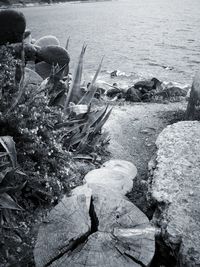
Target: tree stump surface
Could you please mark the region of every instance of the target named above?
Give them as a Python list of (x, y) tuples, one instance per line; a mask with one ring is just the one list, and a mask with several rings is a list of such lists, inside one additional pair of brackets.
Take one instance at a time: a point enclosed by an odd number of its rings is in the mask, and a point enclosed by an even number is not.
[(154, 228), (150, 225), (148, 218), (133, 204), (127, 199), (116, 191), (107, 189), (103, 185), (89, 184), (78, 187), (72, 191), (72, 196), (64, 198), (49, 214), (39, 229), (38, 237), (34, 252), (35, 261), (37, 267), (42, 267), (46, 266), (55, 267), (78, 267), (82, 266), (107, 267), (131, 267), (148, 266), (154, 256), (155, 244), (154, 236), (155, 234)]

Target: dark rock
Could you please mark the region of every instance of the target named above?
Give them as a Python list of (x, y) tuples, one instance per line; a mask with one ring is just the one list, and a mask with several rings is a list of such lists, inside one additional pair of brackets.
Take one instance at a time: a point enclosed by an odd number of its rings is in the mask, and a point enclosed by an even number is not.
[(185, 91), (185, 90), (178, 87), (170, 87), (168, 88), (167, 88), (159, 92), (155, 93), (155, 96), (162, 96), (163, 98), (164, 99), (172, 97), (177, 97), (181, 96), (185, 97), (187, 95), (187, 91)]
[(133, 87), (132, 87), (128, 89), (126, 93), (125, 99), (126, 101), (137, 102), (141, 102), (142, 94), (143, 93), (139, 92), (141, 91)]
[(189, 98), (186, 112), (185, 116), (187, 120), (192, 119), (194, 120), (195, 114), (195, 110), (196, 106), (200, 104), (200, 71), (198, 72), (197, 72), (195, 76), (192, 84), (192, 88), (191, 89)]
[(102, 88), (98, 87), (94, 96), (95, 98), (100, 99), (102, 95), (104, 95), (106, 90)]
[(111, 88), (113, 89), (109, 89), (106, 94), (108, 97), (114, 97), (120, 94), (121, 93), (123, 92), (118, 88)]
[(42, 47), (38, 52), (37, 59), (40, 61), (44, 61), (49, 64), (51, 65), (55, 64), (54, 65), (58, 64), (61, 67), (65, 65), (68, 65), (70, 61), (70, 58), (68, 53), (67, 50), (61, 47), (54, 45), (50, 45), (52, 46)]
[(146, 92), (157, 88), (157, 86), (161, 85), (161, 82), (156, 78), (151, 78), (153, 79), (149, 80), (140, 81), (135, 84), (134, 83), (134, 88), (139, 89), (143, 94), (146, 93)]
[(114, 70), (114, 71), (110, 73), (110, 77), (112, 78), (117, 77), (117, 70)]
[(52, 67), (51, 65), (43, 61), (38, 63), (35, 66), (35, 71), (44, 79), (45, 79), (50, 76), (51, 71)]
[(2, 45), (8, 43), (15, 43), (22, 42), (23, 38), (23, 36), (26, 26), (26, 21), (24, 16), (23, 13), (19, 12), (15, 10), (3, 10), (1, 11), (0, 12), (0, 45)]
[(147, 92), (141, 96), (141, 100), (144, 102), (149, 102), (153, 99), (152, 98), (155, 94), (155, 90), (152, 90)]

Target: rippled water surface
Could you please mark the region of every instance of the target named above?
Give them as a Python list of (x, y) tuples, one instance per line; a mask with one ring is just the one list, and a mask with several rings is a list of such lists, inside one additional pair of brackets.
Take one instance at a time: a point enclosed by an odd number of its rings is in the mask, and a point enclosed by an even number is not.
[(72, 68), (77, 59), (79, 52), (84, 41), (88, 44), (87, 53), (85, 59), (85, 67), (88, 72), (92, 71), (98, 64), (102, 55), (105, 55), (103, 70), (108, 71), (116, 69), (136, 77), (139, 75), (144, 77), (155, 76), (163, 80), (174, 81), (185, 83), (190, 83), (195, 71), (200, 68), (200, 0), (120, 0), (116, 1), (96, 2), (71, 2), (49, 6), (24, 8), (23, 11), (27, 19), (28, 28), (32, 29), (32, 35), (36, 39), (44, 35), (52, 34), (58, 37), (64, 46), (69, 35), (71, 39), (69, 51), (72, 59), (71, 64)]

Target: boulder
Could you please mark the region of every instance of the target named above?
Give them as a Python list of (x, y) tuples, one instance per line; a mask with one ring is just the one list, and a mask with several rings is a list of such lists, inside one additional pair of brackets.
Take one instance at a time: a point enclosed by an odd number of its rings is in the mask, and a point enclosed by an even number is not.
[(168, 246), (173, 249), (178, 256), (178, 266), (191, 267), (200, 266), (200, 186), (200, 123), (197, 121), (182, 121), (169, 126), (162, 131), (157, 140), (156, 143), (158, 149), (154, 169), (151, 169), (152, 176), (149, 180), (149, 191), (157, 206), (157, 211), (154, 217), (154, 222), (161, 227), (163, 239)]
[(40, 61), (44, 61), (49, 64), (52, 65), (57, 65), (57, 64), (61, 67), (69, 64), (70, 58), (68, 53), (66, 49), (55, 45), (50, 45), (52, 46), (42, 47), (38, 52), (37, 59)]
[(26, 21), (24, 16), (23, 13), (20, 12), (15, 10), (3, 10), (1, 11), (0, 12), (0, 45), (2, 45), (8, 43), (15, 43), (22, 42), (23, 38), (23, 36), (26, 26)]
[(39, 85), (41, 84), (43, 80), (41, 76), (39, 74), (32, 70), (26, 67), (25, 70), (25, 74), (24, 83), (30, 84)]
[[(151, 80), (147, 80), (139, 81), (138, 82), (134, 84), (134, 88), (139, 89), (140, 89), (140, 90), (142, 93), (146, 93), (146, 89), (148, 91), (155, 89), (162, 84), (161, 83), (157, 78), (152, 78)], [(143, 91), (144, 89), (144, 92)]]
[(122, 90), (121, 90), (118, 88), (113, 88), (108, 90), (107, 90), (106, 94), (108, 97), (112, 97), (119, 96), (121, 93), (122, 95)]
[(200, 71), (198, 71), (195, 76), (193, 80), (192, 86), (190, 92), (188, 103), (186, 111), (185, 117), (187, 120), (190, 119), (194, 119), (195, 117), (196, 106), (199, 105), (200, 105)]
[(40, 62), (36, 64), (35, 65), (35, 71), (44, 79), (45, 79), (50, 76), (51, 70), (52, 70), (52, 66), (49, 64), (43, 61), (41, 62)]
[(142, 94), (139, 89), (137, 89), (133, 87), (132, 87), (128, 89), (126, 93), (125, 98), (126, 101), (137, 102), (141, 102)]
[(40, 47), (45, 47), (53, 45), (54, 46), (60, 46), (60, 42), (59, 41), (55, 36), (49, 35), (47, 36), (42, 37), (35, 42), (35, 46), (36, 45)]
[(34, 253), (36, 267), (42, 267), (46, 266), (53, 267), (78, 267), (82, 266), (87, 267), (100, 267), (104, 266), (113, 267), (134, 267), (149, 266), (154, 255), (155, 247), (155, 229), (151, 226), (147, 217), (132, 203), (118, 194), (98, 185), (93, 185), (87, 192), (87, 188), (78, 190), (70, 197), (65, 197), (50, 213), (40, 226)]

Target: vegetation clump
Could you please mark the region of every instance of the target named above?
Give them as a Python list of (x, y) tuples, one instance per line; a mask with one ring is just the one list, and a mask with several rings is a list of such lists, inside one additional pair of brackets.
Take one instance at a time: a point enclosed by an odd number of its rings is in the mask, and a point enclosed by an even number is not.
[[(1, 97), (0, 114), (0, 197), (1, 201), (0, 210), (0, 228), (2, 237), (0, 243), (1, 250), (0, 261), (5, 267), (20, 262), (20, 266), (31, 266), (32, 255), (27, 255), (27, 251), (32, 254), (34, 240), (30, 238), (34, 236), (31, 226), (51, 207), (55, 205), (64, 193), (69, 192), (70, 188), (80, 184), (84, 175), (89, 171), (100, 164), (99, 157), (105, 155), (105, 146), (109, 139), (106, 133), (101, 134), (101, 129), (111, 112), (107, 106), (101, 109), (91, 104), (96, 90), (94, 84), (99, 71), (99, 67), (89, 89), (85, 95), (80, 94), (83, 59), (83, 49), (80, 56), (78, 65), (72, 81), (65, 76), (67, 65), (61, 67), (53, 65), (50, 77), (45, 80), (38, 86), (29, 82), (26, 72), (24, 51), (22, 50), (21, 59), (14, 59), (12, 49), (7, 46), (0, 46), (0, 53), (1, 57), (0, 76), (1, 83), (0, 92)], [(13, 164), (11, 154), (15, 159), (15, 164)], [(29, 239), (25, 237), (28, 233)], [(11, 238), (15, 240), (10, 242)]]

